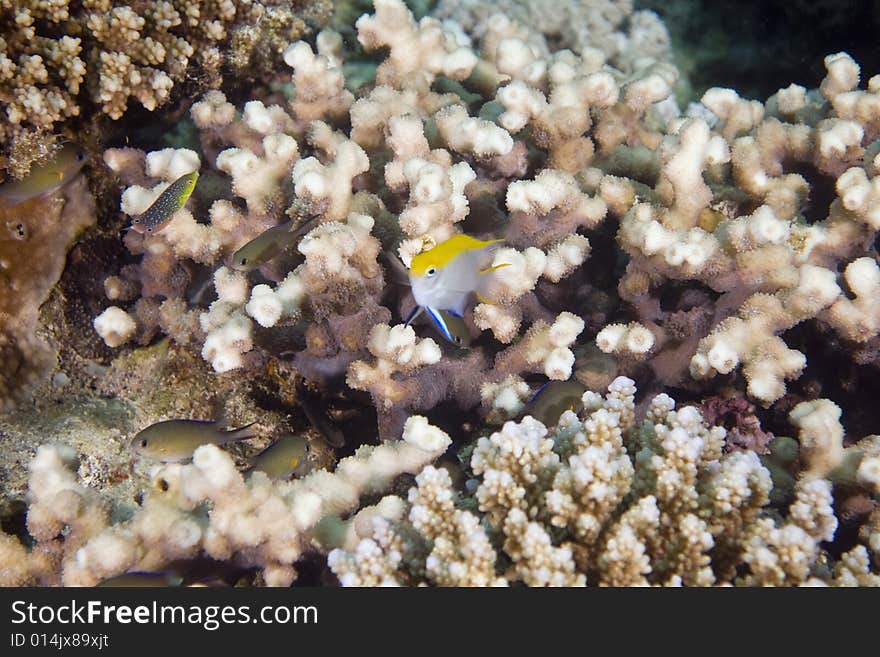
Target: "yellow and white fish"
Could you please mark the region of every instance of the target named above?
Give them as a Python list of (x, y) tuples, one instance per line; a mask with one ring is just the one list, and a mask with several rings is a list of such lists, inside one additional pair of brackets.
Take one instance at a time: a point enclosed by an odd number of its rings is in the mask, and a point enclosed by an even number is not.
[(484, 276), (508, 264), (488, 266), (500, 240), (480, 240), (465, 234), (459, 234), (412, 258), (408, 274), (414, 299), (418, 305), (406, 322), (407, 326), (424, 308), (428, 310), (441, 332), (447, 333), (436, 317), (436, 311), (445, 311), (461, 317), (472, 293), (482, 299), (481, 291), (489, 280)]

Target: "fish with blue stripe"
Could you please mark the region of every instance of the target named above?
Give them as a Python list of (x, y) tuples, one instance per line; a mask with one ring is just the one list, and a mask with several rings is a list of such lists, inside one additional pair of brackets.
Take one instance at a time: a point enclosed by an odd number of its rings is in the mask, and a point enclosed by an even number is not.
[(487, 284), (490, 280), (487, 275), (509, 264), (488, 265), (501, 240), (481, 240), (465, 234), (459, 234), (412, 258), (408, 272), (409, 280), (417, 305), (404, 324), (409, 325), (421, 312), (427, 311), (438, 330), (450, 342), (457, 344), (456, 335), (465, 340), (462, 330), (450, 328), (452, 316), (461, 319), (472, 293), (482, 302), (491, 303), (483, 293)]
[(438, 331), (447, 341), (461, 349), (466, 349), (470, 347), (472, 340), (471, 333), (464, 319), (448, 311), (440, 310), (428, 307), (426, 311), (433, 322)]

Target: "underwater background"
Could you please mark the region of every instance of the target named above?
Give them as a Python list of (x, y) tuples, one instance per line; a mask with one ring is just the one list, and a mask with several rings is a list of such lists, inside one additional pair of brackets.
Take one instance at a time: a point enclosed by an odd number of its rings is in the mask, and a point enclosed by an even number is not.
[(216, 0), (0, 0), (0, 585), (434, 586), (873, 585), (880, 583), (880, 425), (875, 406), (880, 383), (880, 63), (878, 2), (631, 2), (627, 0), (248, 1)]

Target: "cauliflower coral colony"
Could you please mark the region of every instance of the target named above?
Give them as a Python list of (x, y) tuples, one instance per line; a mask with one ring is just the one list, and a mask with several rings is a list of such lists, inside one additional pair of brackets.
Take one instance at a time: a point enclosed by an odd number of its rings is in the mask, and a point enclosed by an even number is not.
[[(93, 585), (131, 573), (175, 573), (183, 583), (198, 583), (207, 562), (227, 584), (460, 585), (877, 585), (880, 581), (880, 440), (877, 414), (880, 276), (875, 243), (880, 224), (880, 81), (845, 52), (827, 53), (824, 77), (779, 89), (763, 103), (718, 86), (689, 99), (662, 20), (624, 0), (561, 3), (552, 17), (534, 2), (443, 0), (428, 8), (387, 0), (370, 5), (293, 2), (81, 2), (0, 2), (0, 96), (6, 182), (0, 189), (0, 481), (0, 584)], [(86, 165), (46, 181), (61, 144), (72, 140), (86, 152)]]

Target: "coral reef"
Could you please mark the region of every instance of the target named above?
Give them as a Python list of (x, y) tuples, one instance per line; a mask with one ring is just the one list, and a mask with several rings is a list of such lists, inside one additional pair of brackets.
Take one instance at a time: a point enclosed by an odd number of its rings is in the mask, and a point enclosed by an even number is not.
[(84, 177), (80, 176), (51, 195), (37, 198), (9, 207), (0, 206), (0, 412), (9, 410), (14, 404), (27, 396), (31, 389), (45, 378), (54, 364), (54, 356), (50, 345), (37, 334), (40, 307), (61, 276), (69, 249), (79, 235), (96, 221), (95, 204)]
[[(635, 59), (641, 57), (669, 59), (669, 37), (662, 21), (651, 11), (634, 11), (631, 0), (568, 0), (561, 2), (550, 12), (540, 0), (503, 0), (489, 4), (473, 0), (440, 0), (434, 12), (436, 16), (456, 20), (465, 32), (484, 41), (483, 53), (490, 61), (498, 50), (512, 50), (515, 46), (504, 39), (517, 39), (533, 51), (529, 54), (536, 59), (549, 51), (545, 40), (550, 40), (560, 49), (570, 49), (580, 55), (590, 51), (600, 51), (603, 57), (622, 70), (628, 71)], [(532, 32), (525, 30), (522, 26), (531, 26)], [(490, 41), (484, 37), (488, 34), (493, 34)], [(509, 52), (499, 56), (511, 57)]]
[(725, 429), (708, 426), (695, 406), (676, 409), (674, 400), (662, 393), (648, 402), (642, 422), (637, 421), (633, 382), (621, 376), (610, 385), (606, 398), (588, 391), (584, 396), (583, 419), (567, 410), (553, 433), (529, 416), (477, 441), (469, 462), (474, 478), (473, 506), (467, 492), (454, 489), (448, 470), (427, 465), (419, 474), (404, 503), (381, 502), (395, 513), (376, 515), (331, 552), (327, 561), (344, 586), (432, 584), (443, 586), (506, 585), (521, 582), (531, 586), (758, 585), (878, 585), (880, 577), (870, 572), (867, 546), (852, 547), (830, 570), (821, 559), (823, 542), (832, 540), (838, 525), (832, 506), (832, 484), (828, 480), (804, 478), (795, 486), (794, 499), (782, 516), (767, 516), (772, 477), (753, 451), (724, 451)]
[(401, 441), (377, 447), (363, 446), (354, 456), (341, 460), (334, 474), (321, 470), (294, 482), (273, 483), (263, 472), (255, 472), (244, 479), (229, 456), (213, 444), (197, 448), (190, 465), (168, 465), (154, 472), (152, 489), (138, 508), (128, 510), (129, 520), (113, 523), (113, 513), (92, 490), (79, 483), (71, 466), (76, 456), (69, 447), (41, 446), (30, 466), (28, 530), (36, 543), (29, 551), (14, 538), (2, 534), (0, 585), (44, 584), (91, 585), (129, 570), (159, 570), (173, 560), (197, 555), (202, 551), (219, 560), (238, 560), (243, 566), (260, 566), (266, 585), (288, 585), (297, 577), (293, 565), (309, 542), (311, 533), (324, 516), (354, 510), (360, 495), (383, 490), (398, 473), (417, 470), (443, 453), (451, 442), (448, 436), (419, 416), (408, 419)]
[(5, 116), (0, 135), (5, 147), (0, 167), (18, 179), (27, 173), (33, 161), (45, 158), (54, 133), (72, 116), (90, 121), (93, 113), (119, 120), (132, 100), (151, 111), (170, 100), (175, 86), (194, 78), (204, 87), (220, 87), (224, 75), (234, 78), (270, 77), (288, 43), (309, 33), (314, 25), (324, 25), (331, 10), (328, 2), (251, 2), (240, 5), (227, 1), (194, 2), (190, 0), (149, 1), (136, 5), (110, 0), (89, 0), (82, 2), (30, 0), (23, 2), (0, 2), (0, 23), (16, 27), (0, 35), (0, 105)]

